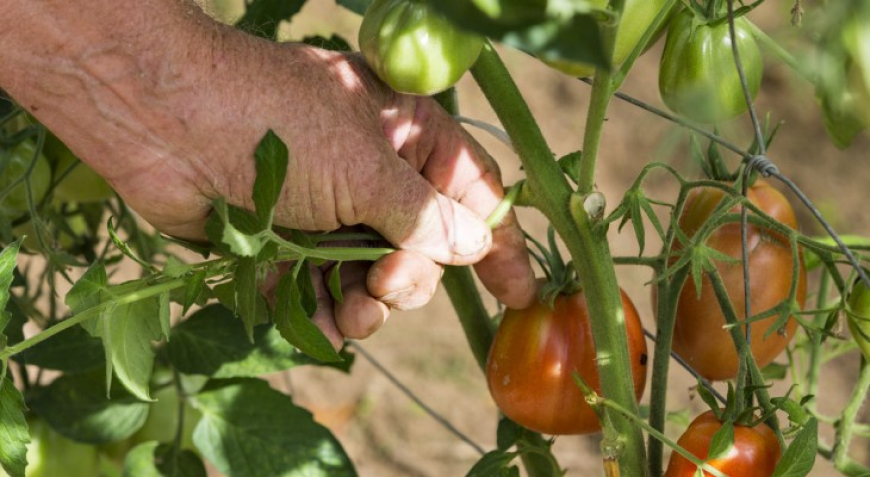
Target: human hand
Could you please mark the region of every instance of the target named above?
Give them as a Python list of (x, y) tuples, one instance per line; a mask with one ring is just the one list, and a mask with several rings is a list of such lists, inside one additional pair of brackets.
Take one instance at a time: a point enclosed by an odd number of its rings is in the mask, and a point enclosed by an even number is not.
[[(496, 297), (512, 308), (525, 307), (534, 299), (534, 280), (521, 232), (512, 213), (492, 232), (483, 221), (504, 195), (498, 168), (486, 152), (431, 99), (394, 94), (376, 78), (358, 56), (339, 54), (305, 46), (266, 42), (215, 23), (193, 7), (173, 0), (151, 0), (136, 8), (162, 8), (161, 34), (149, 34), (146, 26), (121, 24), (121, 28), (53, 38), (69, 50), (57, 52), (46, 46), (42, 54), (64, 54), (75, 59), (17, 57), (28, 71), (41, 71), (40, 76), (0, 76), (0, 84), (109, 181), (132, 208), (165, 234), (191, 239), (203, 239), (212, 199), (223, 195), (232, 204), (252, 210), (251, 191), (255, 176), (253, 152), (261, 136), (271, 128), (291, 149), (288, 176), (274, 215), (276, 225), (312, 231), (329, 231), (348, 225), (367, 224), (399, 249), (374, 263), (353, 262), (342, 266), (343, 304), (333, 304), (321, 285), (318, 310), (313, 318), (337, 347), (346, 338), (365, 338), (384, 322), (391, 308), (417, 308), (430, 300), (438, 284), (442, 265), (474, 265), (482, 282)], [(93, 22), (113, 26), (113, 20), (86, 18), (72, 9), (58, 19), (69, 33)], [(143, 18), (130, 14), (128, 5), (122, 18)], [(44, 14), (30, 21), (49, 21)], [(99, 14), (111, 15), (112, 7)]]

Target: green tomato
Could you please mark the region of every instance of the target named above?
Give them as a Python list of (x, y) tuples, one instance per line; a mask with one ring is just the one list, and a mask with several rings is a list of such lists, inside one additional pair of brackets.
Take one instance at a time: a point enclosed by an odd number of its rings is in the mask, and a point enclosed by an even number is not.
[(55, 170), (57, 174), (63, 173), (74, 164), (78, 164), (71, 172), (65, 175), (62, 181), (54, 188), (54, 198), (64, 202), (97, 202), (111, 198), (115, 193), (109, 184), (89, 166), (78, 159), (65, 144), (52, 134), (48, 134), (45, 143), (45, 152), (47, 156), (55, 161)]
[(849, 294), (846, 303), (846, 315), (849, 328), (853, 338), (866, 359), (870, 360), (870, 289), (860, 280), (856, 280)]
[(432, 95), (450, 88), (474, 64), (482, 49), (485, 40), (480, 36), (460, 30), (449, 21), (432, 10), (423, 0), (376, 0), (368, 7), (359, 32), (359, 45), (364, 56), (377, 75), (396, 91), (419, 95)]
[[(659, 78), (659, 91), (664, 102), (673, 111), (695, 121), (703, 123), (713, 123), (733, 118), (748, 109), (733, 55), (728, 22), (713, 26), (699, 22), (690, 9), (678, 14), (668, 29), (667, 38), (660, 65)], [(735, 35), (751, 98), (755, 98), (760, 88), (763, 70), (762, 58), (756, 42), (751, 33), (751, 26), (745, 17), (735, 19)]]
[[(0, 192), (4, 191), (26, 173), (36, 152), (36, 144), (28, 138), (10, 150), (0, 150)], [(51, 181), (51, 169), (45, 156), (41, 153), (36, 157), (36, 161), (29, 178), (33, 199), (37, 204), (47, 194)], [(17, 184), (0, 202), (0, 211), (12, 215), (16, 215), (28, 211), (27, 192), (24, 181)]]
[[(95, 446), (84, 444), (68, 439), (50, 428), (42, 419), (28, 419), (31, 442), (27, 446), (27, 458), (28, 464), (25, 470), (25, 477), (92, 477), (101, 475), (101, 461), (98, 450)], [(6, 473), (0, 467), (0, 477), (9, 477)]]
[[(79, 241), (81, 237), (89, 232), (89, 227), (87, 222), (82, 214), (77, 214), (66, 218), (66, 226), (62, 229), (60, 225), (52, 222), (47, 222), (47, 234), (46, 240), (51, 239), (51, 246), (56, 249), (69, 250)], [(14, 228), (13, 233), (15, 237), (25, 237), (23, 244), (26, 249), (33, 251), (37, 251), (41, 249), (34, 224), (33, 219)]]
[[(613, 56), (614, 68), (618, 68), (628, 57), (637, 46), (646, 31), (653, 23), (659, 13), (665, 6), (668, 0), (626, 0), (614, 47)], [(575, 77), (586, 77), (594, 74), (595, 68), (590, 65), (562, 59), (554, 59), (542, 58), (543, 62), (558, 70)], [(658, 28), (648, 44), (647, 49), (653, 45), (664, 32), (670, 19), (666, 19)], [(597, 8), (605, 8), (609, 0), (593, 0), (591, 5)]]
[[(172, 443), (175, 438), (178, 422), (179, 394), (174, 386), (169, 386), (154, 392), (153, 397), (157, 400), (151, 404), (148, 417), (143, 427), (132, 436), (132, 447), (143, 442), (156, 441), (163, 443)], [(185, 402), (184, 421), (182, 432), (181, 448), (197, 451), (192, 438), (194, 429), (202, 415), (200, 411), (191, 406), (189, 402)]]

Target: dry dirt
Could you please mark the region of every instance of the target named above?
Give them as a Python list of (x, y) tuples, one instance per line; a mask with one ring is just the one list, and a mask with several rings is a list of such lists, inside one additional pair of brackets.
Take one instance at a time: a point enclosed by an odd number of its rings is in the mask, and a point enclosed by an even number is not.
[[(273, 379), (276, 387), (290, 390), (296, 401), (314, 411), (320, 420), (332, 428), (356, 464), (361, 477), (462, 476), (480, 455), (426, 414), (361, 355), (351, 375), (320, 369), (297, 369)], [(395, 312), (380, 332), (360, 344), (428, 405), (484, 449), (494, 449), (497, 412), (445, 294), (440, 291), (434, 301), (419, 311)], [(795, 180), (844, 233), (870, 234), (870, 218), (865, 212), (867, 173), (863, 166), (870, 144), (865, 137), (847, 151), (838, 151), (826, 139), (811, 88), (775, 61), (769, 61), (759, 102), (760, 110), (785, 123), (771, 153), (781, 170)], [(693, 170), (682, 145), (687, 136), (669, 123), (617, 100), (612, 104), (602, 146), (597, 184), (613, 208), (643, 166), (650, 160), (668, 161), (685, 171)], [(556, 155), (579, 149), (590, 88), (552, 70), (515, 51), (503, 50), (504, 59), (518, 82)], [(359, 19), (329, 2), (311, 2), (284, 32), (290, 38), (336, 31), (353, 40)], [(596, 437), (559, 437), (554, 447), (569, 476), (602, 476)], [(845, 400), (857, 369), (857, 357), (848, 356), (825, 369), (819, 408), (833, 414)], [(655, 105), (661, 105), (655, 82), (660, 45), (640, 60), (622, 90)], [(654, 329), (647, 285), (649, 271), (623, 267), (618, 270), (622, 285), (633, 298), (648, 329)], [(691, 394), (692, 378), (675, 366), (669, 389), (669, 406), (675, 410), (688, 408), (693, 416), (704, 407)], [(473, 81), (466, 77), (459, 85), (460, 106), (465, 116), (498, 123)], [(508, 149), (477, 131), (472, 131), (500, 162), (507, 184), (522, 177), (518, 161)], [(787, 9), (770, 2), (753, 14), (757, 22), (775, 32), (785, 28)], [(638, 246), (630, 233), (619, 234), (613, 226), (609, 237), (615, 255), (635, 254)], [(674, 182), (657, 175), (648, 182), (649, 195), (667, 200), (674, 196)], [(538, 213), (525, 210), (519, 214), (526, 229), (541, 238), (547, 224)], [(741, 144), (749, 144), (748, 124), (738, 121), (727, 132)], [(838, 475), (821, 458), (811, 476)], [(852, 451), (866, 462), (866, 440), (857, 439)], [(813, 230), (811, 218), (802, 212), (803, 229)], [(650, 229), (648, 252), (659, 248)], [(678, 436), (680, 428), (671, 424), (667, 434)], [(833, 438), (829, 426), (823, 426), (826, 440)]]

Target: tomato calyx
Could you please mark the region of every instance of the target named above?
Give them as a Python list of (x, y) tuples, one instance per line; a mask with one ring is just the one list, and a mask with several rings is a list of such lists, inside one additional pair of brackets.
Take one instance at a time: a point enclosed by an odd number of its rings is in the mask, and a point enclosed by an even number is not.
[(560, 295), (567, 296), (580, 292), (582, 288), (579, 282), (573, 261), (565, 262), (557, 246), (554, 228), (550, 226), (548, 230), (547, 246), (527, 234), (526, 238), (534, 245), (537, 250), (528, 249), (531, 255), (542, 268), (546, 276), (546, 281), (540, 288), (540, 300), (551, 308), (554, 306), (555, 299)]

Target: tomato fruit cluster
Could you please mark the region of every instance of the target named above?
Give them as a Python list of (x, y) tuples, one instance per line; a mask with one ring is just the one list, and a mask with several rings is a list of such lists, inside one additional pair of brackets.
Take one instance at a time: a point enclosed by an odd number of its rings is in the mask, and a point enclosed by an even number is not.
[[(704, 23), (697, 19), (694, 12), (687, 9), (677, 15), (670, 24), (659, 70), (659, 91), (664, 102), (672, 110), (692, 120), (703, 123), (713, 123), (733, 118), (748, 109), (738, 70), (735, 63), (728, 23)], [(742, 16), (734, 20), (736, 42), (751, 98), (755, 98), (760, 88), (763, 70), (762, 58), (756, 42), (752, 35), (750, 21)]]
[[(0, 191), (4, 191), (14, 183), (17, 183), (0, 202), (0, 212), (4, 212), (10, 215), (18, 215), (28, 210), (28, 201), (26, 185), (24, 181), (29, 181), (33, 199), (37, 205), (46, 194), (51, 183), (51, 168), (47, 159), (42, 153), (36, 155), (36, 145), (32, 139), (26, 139), (11, 149), (7, 150), (0, 149)], [(17, 182), (26, 174), (35, 156), (35, 161), (29, 176), (24, 178), (22, 182)]]
[(482, 49), (484, 42), (483, 37), (459, 29), (420, 0), (374, 0), (367, 9), (359, 31), (359, 44), (361, 52), (378, 76), (396, 91), (419, 95), (431, 95), (445, 90), (454, 85), (465, 72), (474, 64)]
[[(596, 352), (592, 336), (587, 306), (582, 291), (574, 294), (557, 296), (552, 307), (540, 302), (522, 310), (507, 309), (490, 349), (486, 369), (486, 376), (490, 392), (497, 405), (506, 416), (528, 429), (548, 434), (584, 434), (600, 431), (600, 423), (571, 374), (575, 372), (597, 392), (601, 392), (596, 362)], [(647, 348), (637, 310), (625, 293), (621, 291), (622, 302), (629, 345), (635, 395), (639, 399), (645, 387), (647, 368)]]
[[(738, 356), (729, 331), (723, 328), (727, 324), (709, 279), (705, 274), (700, 296), (691, 280), (685, 283), (678, 299), (672, 348), (705, 378), (712, 380), (731, 379), (737, 375)], [(793, 259), (791, 247), (787, 239), (769, 230), (749, 224), (747, 234), (750, 276), (751, 314), (758, 314), (771, 309), (789, 297), (793, 274)], [(739, 319), (743, 319), (745, 303), (740, 224), (732, 222), (722, 225), (707, 238), (706, 245), (733, 258), (733, 262), (717, 262), (717, 268)], [(767, 332), (779, 317), (775, 315), (751, 323), (751, 351), (759, 366), (767, 365), (787, 346), (797, 327), (796, 321), (791, 316), (783, 329)], [(725, 196), (725, 192), (717, 188), (706, 187), (693, 190), (687, 199), (684, 210), (679, 219), (679, 226), (690, 239), (707, 222)], [(774, 219), (794, 229), (798, 227), (793, 209), (785, 197), (768, 183), (758, 179), (748, 190), (748, 200)], [(807, 280), (803, 262), (799, 260), (796, 300), (802, 308), (806, 297)], [(682, 246), (675, 241), (671, 248), (678, 251)]]

